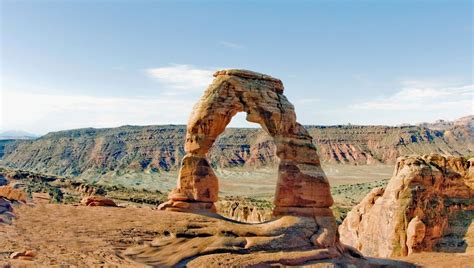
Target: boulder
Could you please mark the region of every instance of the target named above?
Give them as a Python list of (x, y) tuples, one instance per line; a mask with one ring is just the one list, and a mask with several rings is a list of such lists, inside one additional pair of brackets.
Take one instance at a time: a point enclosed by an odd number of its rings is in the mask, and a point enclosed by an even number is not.
[[(458, 234), (454, 235), (463, 236), (472, 221), (474, 213), (474, 189), (472, 183), (473, 177), (471, 160), (467, 161), (463, 158), (430, 154), (431, 155), (399, 157), (393, 176), (385, 189), (379, 188), (373, 189), (362, 201), (349, 212), (339, 229), (341, 242), (354, 247), (366, 255), (377, 257), (387, 257), (402, 256), (421, 251), (431, 251), (437, 248), (448, 226), (456, 223), (448, 223), (460, 213), (469, 220), (459, 223)], [(453, 243), (460, 245), (460, 252), (465, 251), (463, 243)], [(456, 251), (459, 249), (450, 249)]]
[(33, 260), (36, 255), (37, 255), (35, 251), (29, 250), (25, 250), (27, 251), (14, 252), (10, 254), (10, 258), (13, 259), (26, 260), (30, 261)]
[(0, 224), (11, 224), (13, 218), (15, 218), (15, 216), (13, 213), (13, 208), (11, 203), (12, 202), (7, 199), (0, 197)]
[(0, 186), (3, 186), (8, 184), (9, 182), (7, 179), (0, 174)]
[(110, 206), (115, 207), (117, 206), (115, 202), (111, 199), (100, 196), (86, 196), (81, 200), (81, 204), (85, 205), (86, 206)]

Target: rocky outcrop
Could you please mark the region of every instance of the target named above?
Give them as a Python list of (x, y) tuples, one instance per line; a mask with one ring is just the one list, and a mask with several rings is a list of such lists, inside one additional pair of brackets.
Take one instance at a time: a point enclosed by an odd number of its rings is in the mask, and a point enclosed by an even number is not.
[(218, 201), (218, 180), (207, 158), (207, 154), (219, 135), (223, 133), (233, 116), (240, 112), (246, 112), (248, 121), (260, 124), (272, 139), (276, 147), (276, 154), (279, 158), (278, 173), (278, 179), (274, 201), (275, 207), (273, 211), (274, 215), (291, 215), (332, 217), (332, 213), (329, 208), (333, 203), (328, 181), (320, 165), (320, 161), (311, 137), (305, 128), (296, 121), (296, 116), (293, 105), (289, 102), (283, 94), (283, 85), (281, 81), (269, 76), (245, 70), (225, 70), (214, 73), (215, 78), (193, 110), (187, 126), (185, 146), (185, 153), (179, 175), (177, 188), (169, 194), (169, 201), (161, 205), (160, 209), (179, 211), (207, 211), (216, 212), (214, 202)]
[[(467, 220), (458, 226), (458, 235), (462, 237), (472, 223), (474, 208), (473, 159), (467, 161), (461, 158), (431, 154), (430, 155), (402, 157), (398, 159), (393, 176), (385, 189), (375, 188), (355, 207), (348, 214), (339, 229), (341, 241), (356, 248), (366, 255), (381, 257), (403, 256), (414, 252), (435, 250), (440, 247), (439, 242), (445, 241), (445, 233), (453, 223), (447, 224), (459, 214), (467, 215)], [(465, 251), (467, 246), (462, 240), (452, 244), (461, 251)]]
[(87, 206), (110, 206), (115, 207), (118, 205), (111, 199), (100, 196), (86, 196), (81, 200), (81, 204)]
[(8, 185), (0, 187), (0, 197), (2, 197), (11, 201), (17, 201), (21, 202), (26, 203), (27, 198), (26, 194), (23, 190), (14, 188), (10, 185)]

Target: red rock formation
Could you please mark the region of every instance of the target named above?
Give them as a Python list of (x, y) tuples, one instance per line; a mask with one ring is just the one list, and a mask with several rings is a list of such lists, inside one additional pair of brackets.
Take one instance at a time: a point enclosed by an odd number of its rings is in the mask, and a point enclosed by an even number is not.
[(86, 196), (88, 197), (84, 197), (81, 201), (81, 204), (88, 206), (111, 206), (115, 207), (117, 206), (115, 202), (112, 200), (104, 197), (98, 196)]
[(399, 158), (393, 176), (385, 190), (380, 188), (373, 189), (348, 215), (339, 228), (341, 241), (360, 250), (363, 254), (380, 257), (402, 256), (415, 252), (433, 250), (447, 228), (449, 219), (453, 214), (461, 211), (472, 214), (474, 210), (473, 159), (467, 161), (461, 158), (453, 157), (446, 157), (435, 154), (430, 155), (403, 157)]
[(333, 203), (328, 181), (320, 165), (320, 161), (311, 137), (305, 128), (296, 121), (296, 116), (293, 105), (289, 102), (283, 94), (283, 85), (281, 81), (269, 76), (249, 71), (239, 70), (224, 70), (214, 73), (215, 79), (195, 106), (187, 126), (185, 149), (186, 154), (183, 158), (177, 188), (170, 193), (168, 202), (160, 206), (161, 209), (176, 211), (208, 211), (215, 212), (214, 204), (217, 200), (218, 186), (218, 180), (207, 159), (208, 152), (218, 137), (225, 129), (234, 115), (240, 112), (246, 112), (248, 121), (260, 124), (265, 131), (271, 136), (276, 148), (276, 154), (279, 159), (279, 177), (276, 189), (274, 215), (324, 216), (332, 217), (332, 213), (329, 208)]
[(26, 203), (26, 198), (27, 200), (26, 193), (20, 189), (15, 189), (9, 185), (4, 186), (0, 187), (0, 197), (13, 201), (18, 201)]

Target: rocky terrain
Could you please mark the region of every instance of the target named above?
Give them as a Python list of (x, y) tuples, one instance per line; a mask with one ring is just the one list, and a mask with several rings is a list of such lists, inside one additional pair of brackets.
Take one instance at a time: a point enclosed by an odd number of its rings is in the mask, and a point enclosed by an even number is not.
[[(175, 234), (188, 239), (198, 232), (213, 232), (204, 226), (214, 224), (220, 220), (195, 214), (179, 213), (153, 210), (146, 207), (95, 207), (37, 203), (33, 205), (24, 205), (15, 208), (15, 212), (18, 217), (12, 225), (0, 225), (0, 266), (14, 267), (47, 266), (73, 266), (82, 267), (111, 266), (144, 267), (143, 263), (149, 262), (153, 260), (126, 258), (125, 253), (132, 254), (142, 246), (152, 243), (158, 238), (165, 238)], [(230, 253), (217, 252), (185, 261), (187, 267), (205, 267), (262, 265), (267, 266), (280, 262), (290, 264), (296, 260), (305, 262), (309, 265), (318, 256), (328, 257), (332, 253), (323, 250), (310, 252), (302, 250), (289, 254), (257, 252), (246, 254), (242, 251), (235, 250)], [(232, 239), (233, 235), (242, 234), (242, 228), (235, 228), (232, 222), (227, 222), (225, 227), (235, 229), (234, 233), (225, 233), (208, 236), (201, 234), (200, 240)], [(406, 262), (377, 259), (369, 259), (372, 265), (367, 267), (380, 267), (380, 265), (391, 265), (388, 267), (415, 267)], [(181, 249), (178, 258), (207, 246), (210, 251), (210, 243), (200, 243), (200, 248), (188, 250)], [(333, 260), (329, 263), (358, 263), (356, 258), (345, 257)], [(329, 265), (327, 260), (321, 265)], [(459, 260), (468, 261), (460, 256)], [(294, 242), (299, 237), (293, 237)], [(126, 251), (129, 247), (134, 250)], [(160, 260), (155, 259), (155, 263)]]
[(423, 251), (465, 252), (474, 253), (474, 159), (467, 160), (451, 156), (446, 157), (435, 154), (430, 155), (402, 157), (398, 160), (393, 176), (385, 188), (374, 188), (362, 201), (349, 212), (339, 229), (342, 243), (351, 245), (361, 251), (364, 255), (382, 257), (404, 256), (410, 254)]
[[(358, 267), (414, 267), (408, 262), (379, 259), (373, 257), (398, 257), (436, 250), (463, 253), (454, 263), (469, 263), (472, 258), (474, 187), (473, 159), (466, 159), (473, 151), (472, 116), (457, 121), (397, 127), (375, 126), (302, 126), (297, 121), (293, 106), (283, 94), (283, 86), (280, 80), (261, 74), (243, 70), (223, 70), (215, 73), (215, 79), (194, 109), (187, 127), (171, 126), (122, 127), (113, 129), (83, 129), (51, 133), (33, 141), (11, 141), (3, 143), (0, 176), (0, 265), (60, 265), (95, 266), (100, 265), (201, 267), (206, 266), (265, 266), (329, 264), (334, 266), (351, 265)], [(352, 185), (338, 184), (331, 188), (321, 163), (371, 166), (373, 170), (366, 177), (383, 174), (375, 172), (380, 166), (396, 162), (396, 168), (391, 180), (357, 179), (357, 174), (350, 174)], [(221, 183), (230, 185), (236, 170), (259, 174), (269, 168), (276, 171), (260, 183), (276, 185), (272, 194), (268, 195), (267, 185), (245, 185), (264, 199), (253, 198), (250, 192), (238, 198), (221, 192)], [(260, 124), (265, 131), (256, 129), (224, 129), (237, 112), (246, 112), (248, 121)], [(177, 184), (169, 194), (169, 180), (161, 174), (177, 174)], [(138, 174), (147, 174), (151, 184), (143, 184)], [(421, 156), (404, 156), (412, 153), (433, 153)], [(250, 177), (235, 179), (240, 184)], [(372, 257), (364, 258), (360, 252)]]
[[(12, 141), (0, 143), (0, 165), (20, 169), (55, 175), (78, 176), (94, 180), (98, 178), (117, 178), (136, 173), (143, 177), (154, 177), (169, 171), (176, 171), (184, 155), (184, 146), (185, 126), (126, 126), (108, 129), (82, 129), (53, 132), (34, 140)], [(393, 127), (383, 126), (305, 126), (312, 137), (323, 164), (393, 164), (400, 155), (438, 153), (459, 156), (474, 155), (474, 149), (472, 125), (473, 117), (471, 116), (456, 123), (449, 124), (442, 128), (430, 125)], [(219, 137), (211, 149), (208, 158), (213, 168), (225, 168), (238, 167), (252, 170), (263, 166), (276, 165), (275, 146), (270, 137), (261, 129), (228, 128)]]

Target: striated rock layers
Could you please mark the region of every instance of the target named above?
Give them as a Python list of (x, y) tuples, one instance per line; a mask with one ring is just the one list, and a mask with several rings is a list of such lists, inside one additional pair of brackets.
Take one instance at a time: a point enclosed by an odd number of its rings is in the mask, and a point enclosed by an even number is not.
[(276, 187), (274, 215), (326, 216), (332, 218), (332, 213), (329, 208), (333, 203), (328, 181), (320, 165), (320, 161), (311, 137), (303, 126), (297, 123), (294, 107), (283, 94), (283, 85), (281, 81), (266, 75), (242, 70), (224, 70), (214, 73), (215, 79), (195, 106), (187, 126), (185, 146), (185, 153), (179, 175), (177, 188), (170, 193), (168, 202), (162, 205), (161, 209), (176, 211), (205, 211), (216, 212), (214, 204), (218, 198), (218, 180), (207, 158), (207, 154), (213, 144), (229, 123), (234, 115), (240, 112), (246, 112), (248, 121), (260, 124), (265, 131), (272, 137), (276, 147), (276, 154), (280, 160), (278, 168), (278, 182)]
[[(154, 174), (177, 170), (185, 153), (184, 146), (186, 127), (181, 125), (162, 125), (160, 126), (124, 126), (116, 128), (96, 129), (90, 128), (53, 132), (35, 140), (12, 141), (4, 145), (4, 157), (0, 146), (0, 165), (12, 168), (57, 175), (79, 177), (96, 180), (101, 177), (119, 177), (124, 173)], [(305, 127), (313, 138), (313, 142), (317, 148), (320, 159), (323, 163), (352, 164), (356, 165), (381, 163), (395, 164), (397, 157), (405, 155), (437, 153), (457, 156), (474, 155), (474, 132), (469, 129), (467, 125), (453, 125), (438, 130), (430, 129), (431, 125), (423, 126), (364, 126), (350, 125), (328, 126), (309, 126)], [(231, 168), (235, 167), (254, 168), (277, 165), (278, 160), (275, 154), (275, 145), (271, 137), (262, 129), (244, 128), (228, 128), (218, 137), (208, 155), (208, 159), (213, 168)], [(469, 122), (474, 125), (474, 117), (471, 117)]]
[[(437, 250), (443, 247), (449, 251), (465, 252), (467, 245), (463, 238), (472, 222), (474, 214), (474, 159), (467, 161), (461, 158), (429, 154), (431, 155), (402, 157), (398, 159), (394, 173), (386, 189), (378, 188), (373, 189), (363, 200), (360, 204), (353, 208), (339, 228), (341, 242), (352, 246), (359, 250), (366, 255), (380, 257), (402, 256), (416, 252)], [(456, 227), (457, 231), (447, 234), (448, 230)]]

